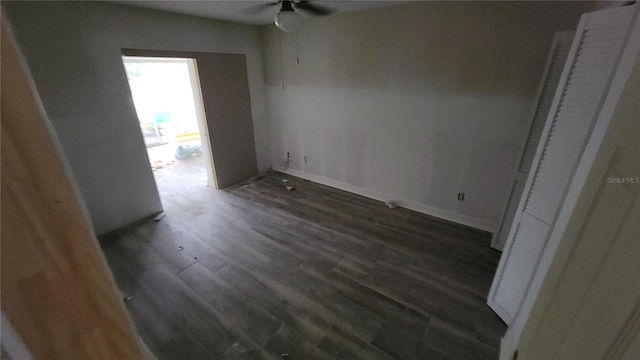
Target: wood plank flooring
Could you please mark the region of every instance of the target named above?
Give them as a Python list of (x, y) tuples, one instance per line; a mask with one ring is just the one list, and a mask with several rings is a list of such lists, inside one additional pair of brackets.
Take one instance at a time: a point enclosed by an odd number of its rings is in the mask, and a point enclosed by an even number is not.
[[(203, 172), (196, 166), (199, 159), (192, 159), (193, 164), (170, 166), (155, 173), (167, 216), (159, 222), (144, 221), (102, 237), (101, 242), (109, 263), (140, 335), (159, 359), (386, 359), (497, 359), (499, 340), (507, 328), (484, 303), (500, 254), (489, 248), (490, 234), (440, 220), (404, 209), (389, 209), (379, 202), (276, 172), (270, 172), (255, 180), (220, 191), (205, 187)], [(287, 192), (283, 179), (297, 189)]]

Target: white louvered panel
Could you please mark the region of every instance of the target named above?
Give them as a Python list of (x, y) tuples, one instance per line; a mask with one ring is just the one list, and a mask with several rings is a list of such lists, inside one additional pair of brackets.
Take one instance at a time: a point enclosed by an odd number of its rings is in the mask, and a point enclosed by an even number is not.
[[(568, 150), (582, 143), (581, 139), (578, 135), (583, 135), (588, 130), (583, 128), (585, 127), (580, 127), (581, 124), (577, 123), (572, 124), (563, 124), (561, 128), (560, 125), (551, 135), (550, 140), (551, 145), (560, 149), (566, 149)], [(558, 142), (553, 140), (558, 139)], [(574, 134), (577, 136), (570, 136)]]
[[(554, 137), (568, 135), (574, 132), (578, 132), (584, 130), (584, 125), (580, 122), (574, 121), (576, 122), (569, 122), (558, 124), (557, 128), (554, 128), (551, 133), (551, 137)], [(567, 138), (558, 139), (561, 141), (556, 145), (562, 147), (563, 144), (567, 144), (582, 143), (581, 139), (576, 137), (571, 137)]]
[(584, 38), (588, 39), (592, 39), (599, 40), (597, 39), (615, 40), (620, 40), (624, 34), (626, 30), (626, 26), (614, 26), (610, 27), (604, 27), (595, 29), (591, 29), (585, 30), (584, 34)]
[(599, 59), (595, 58), (588, 58), (580, 57), (575, 63), (575, 67), (578, 68), (582, 66), (598, 66), (610, 63), (611, 59), (606, 57), (600, 58)]
[(591, 64), (602, 64), (602, 65), (611, 63), (611, 60), (606, 50), (601, 53), (597, 54), (580, 54), (577, 59), (583, 64), (583, 60), (585, 64), (587, 61)]
[[(600, 66), (609, 66), (612, 64), (613, 60), (609, 58), (604, 57), (600, 58), (592, 58), (579, 56), (577, 64), (575, 62), (574, 71), (578, 72), (584, 71), (588, 71), (593, 73), (594, 69)], [(576, 74), (574, 73), (571, 78), (576, 77)], [(595, 74), (592, 76), (600, 76)]]
[(622, 37), (624, 36), (624, 32), (616, 31), (611, 32), (605, 36), (599, 36), (594, 32), (600, 32), (604, 29), (600, 29), (593, 32), (587, 31), (586, 35), (583, 39), (583, 44), (579, 50), (578, 54), (589, 52), (593, 50), (599, 51), (603, 48), (609, 46), (613, 43), (621, 43)]
[(577, 161), (582, 148), (582, 142), (574, 142), (573, 146), (560, 145), (555, 143), (562, 141), (563, 138), (576, 137), (585, 137), (586, 131), (581, 131), (576, 133), (569, 133), (561, 137), (550, 138), (549, 143), (541, 160), (541, 165), (538, 169), (525, 207), (525, 211), (550, 224), (552, 223), (556, 213), (562, 201), (566, 186), (570, 180), (574, 165)]
[(548, 190), (552, 190), (556, 188), (560, 185), (564, 183), (570, 177), (564, 173), (553, 172), (554, 166), (560, 167), (567, 166), (566, 164), (570, 162), (571, 158), (565, 157), (564, 162), (555, 161), (543, 169), (538, 173), (538, 191), (544, 192)]
[[(562, 117), (566, 121), (571, 121), (580, 122), (584, 121), (584, 118), (587, 117), (592, 116), (594, 111), (594, 106), (585, 106), (579, 109), (574, 106), (573, 107), (563, 104), (560, 111), (558, 111), (558, 117)], [(576, 111), (580, 110), (581, 112)]]
[[(579, 54), (576, 61), (579, 61), (579, 65), (608, 65), (612, 63), (614, 59), (612, 59), (609, 57), (612, 47), (602, 48), (602, 53), (596, 54)], [(586, 62), (589, 61), (589, 63)]]
[[(600, 97), (598, 93), (592, 89), (587, 88), (583, 86), (574, 85), (572, 84), (567, 88), (571, 91), (566, 95), (561, 104), (562, 107), (574, 105), (576, 101), (583, 103), (584, 97)], [(581, 109), (582, 107), (578, 108), (576, 109)]]
[[(610, 66), (610, 63), (604, 62), (599, 66), (594, 68), (587, 71), (581, 69), (577, 69), (572, 75), (569, 80), (569, 85), (577, 84), (581, 84), (592, 85), (595, 83), (599, 83), (606, 80), (607, 78), (606, 74), (593, 74), (599, 70), (597, 69), (605, 68)], [(585, 77), (586, 73), (590, 76)]]
[(524, 212), (530, 213), (533, 216), (535, 216), (548, 223), (548, 216), (545, 212), (546, 210), (544, 206), (545, 202), (554, 201), (554, 197), (561, 195), (562, 193), (558, 188), (557, 184), (546, 182), (548, 181), (541, 180), (539, 183), (539, 188), (538, 193), (534, 195), (540, 197), (542, 201), (530, 203), (528, 207)]
[(571, 48), (572, 41), (574, 36), (573, 32), (556, 33), (549, 56), (546, 69), (538, 91), (537, 104), (533, 110), (529, 132), (520, 159), (517, 172), (498, 231), (493, 236), (492, 247), (502, 249), (506, 243), (516, 214), (522, 198), (526, 181), (535, 157), (537, 148), (550, 110), (553, 103), (554, 97)]
[[(558, 188), (558, 183), (569, 179), (565, 176), (560, 175), (551, 180), (541, 179), (539, 182), (539, 188), (540, 193), (535, 196), (540, 196), (544, 199), (549, 200), (561, 193), (561, 192)], [(530, 207), (525, 211), (545, 220), (548, 216), (538, 215), (543, 213), (545, 209), (539, 206), (545, 202), (539, 202), (531, 203)]]
[[(581, 42), (576, 61), (573, 66), (555, 118), (545, 145), (541, 159), (525, 204), (524, 211), (547, 223), (552, 224), (563, 200), (565, 192), (585, 143), (614, 63), (623, 38), (624, 26), (618, 29), (610, 28), (587, 31)], [(584, 66), (584, 61), (590, 61), (589, 66)]]
[(605, 28), (589, 30), (585, 31), (583, 39), (584, 39), (582, 49), (588, 49), (603, 44), (609, 44), (616, 41), (621, 42), (623, 39), (624, 34), (626, 30), (625, 28), (617, 27), (611, 27), (609, 28)]
[(584, 49), (579, 52), (576, 58), (576, 61), (584, 61), (588, 60), (594, 63), (599, 62), (606, 62), (611, 58), (607, 55), (610, 55), (610, 49), (614, 48), (617, 43), (613, 40), (611, 43), (597, 47), (593, 47), (588, 49)]
[[(588, 101), (589, 98), (600, 98), (599, 94), (592, 90), (588, 90), (583, 87), (571, 87), (567, 89), (570, 90), (565, 96), (563, 100), (560, 105), (561, 109), (559, 110), (572, 110), (586, 112), (585, 106), (598, 106), (592, 102), (594, 101)], [(603, 81), (598, 84), (594, 84), (594, 86), (602, 87)], [(589, 114), (594, 110), (588, 110)], [(580, 104), (584, 104), (581, 107)]]
[(590, 111), (589, 109), (585, 110), (584, 106), (579, 108), (573, 107), (574, 108), (566, 107), (565, 108), (564, 103), (561, 103), (561, 110), (564, 114), (564, 116), (584, 116), (584, 115), (589, 113)]
[(608, 51), (606, 49), (601, 52), (602, 53), (592, 54), (580, 54), (577, 58), (578, 60), (583, 61), (588, 61), (592, 64), (610, 64), (611, 62)]
[[(580, 118), (574, 115), (568, 116), (563, 116), (565, 114), (560, 113), (560, 117), (561, 115), (565, 121), (556, 125), (552, 130), (551, 134), (552, 136), (558, 133), (562, 133), (566, 130), (572, 131), (577, 131), (584, 128), (584, 122), (585, 118), (589, 116), (590, 114), (585, 115), (584, 117)], [(570, 141), (573, 139), (569, 138), (565, 141)]]
[[(612, 47), (608, 46), (601, 46), (603, 47), (585, 49), (581, 50), (578, 54), (578, 59), (583, 58), (589, 58), (595, 60), (603, 60), (607, 59), (610, 54), (609, 49)], [(613, 45), (612, 43), (608, 45)]]
[(563, 124), (560, 128), (560, 125), (551, 135), (549, 145), (549, 150), (545, 153), (545, 157), (549, 157), (549, 153), (555, 148), (560, 149), (565, 149), (569, 150), (574, 148), (575, 146), (583, 143), (583, 139), (581, 139), (579, 135), (585, 135), (588, 129), (585, 129), (584, 125), (579, 123), (575, 123), (573, 124)]
[(507, 286), (501, 286), (499, 291), (495, 295), (495, 301), (499, 303), (505, 310), (511, 314), (515, 314), (517, 310), (529, 284), (527, 280), (535, 269), (538, 258), (544, 248), (544, 242), (536, 241), (536, 236), (546, 236), (550, 229), (549, 225), (525, 213), (524, 212), (515, 232), (513, 246), (509, 250), (508, 256), (512, 261), (508, 261), (504, 269), (500, 282)]
[[(568, 132), (562, 132), (554, 134), (550, 139), (555, 140), (559, 140), (554, 145), (554, 149), (549, 152), (556, 153), (572, 153), (576, 147), (580, 147), (583, 142), (576, 139), (583, 135), (587, 132), (580, 130), (582, 131)], [(573, 158), (568, 156), (549, 157), (546, 153), (544, 159), (548, 159), (550, 165), (566, 166), (570, 166)], [(570, 140), (564, 140), (570, 137), (574, 138)]]
[[(583, 114), (579, 114), (571, 111), (572, 109), (568, 107), (564, 107), (561, 111), (558, 112), (558, 117), (562, 117), (566, 121), (571, 123), (565, 125), (563, 124), (560, 126), (569, 126), (569, 127), (573, 124), (579, 124), (584, 121), (585, 117), (589, 117), (593, 115), (594, 110), (594, 106), (586, 106), (582, 109), (587, 110)], [(551, 129), (554, 130), (556, 129)]]
[[(592, 87), (601, 85), (602, 83), (606, 81), (606, 77), (602, 77), (592, 76), (593, 77), (585, 78), (578, 78), (570, 79), (569, 84), (570, 87), (582, 86), (585, 87)], [(599, 68), (605, 68), (608, 66), (602, 66)]]
[[(585, 101), (584, 97), (592, 97), (596, 95), (602, 95), (596, 93), (595, 90), (585, 88), (584, 86), (576, 86), (567, 87), (567, 91), (564, 93), (563, 98), (558, 109), (558, 113), (570, 111), (576, 113), (586, 113), (593, 114), (593, 107), (597, 107), (597, 102), (590, 101)], [(599, 84), (593, 85), (601, 88), (604, 84), (601, 81)], [(600, 99), (600, 96), (596, 97)]]
[(539, 171), (538, 170), (538, 175), (547, 174), (552, 175), (556, 175), (551, 178), (545, 180), (548, 182), (554, 182), (554, 179), (560, 178), (564, 178), (564, 173), (560, 173), (556, 172), (554, 167), (559, 167), (570, 166), (571, 162), (575, 157), (570, 155), (572, 155), (572, 149), (576, 147), (562, 146), (564, 147), (557, 147), (553, 152), (562, 155), (553, 158), (549, 157), (542, 158), (549, 161), (549, 167), (541, 167)]
[[(584, 85), (591, 86), (595, 84), (600, 84), (602, 81), (607, 79), (607, 76), (603, 74), (596, 75), (592, 75), (587, 78), (582, 76), (585, 74), (591, 74), (598, 70), (585, 71), (581, 71), (574, 73), (572, 77), (569, 80), (569, 86), (576, 85)], [(608, 64), (604, 64), (598, 68), (606, 68)]]
[[(563, 184), (570, 177), (565, 173), (553, 172), (554, 167), (565, 167), (572, 159), (568, 157), (565, 157), (565, 161), (561, 162), (559, 161), (555, 161), (548, 166), (538, 172), (537, 182), (538, 184), (537, 189), (542, 194), (546, 193), (547, 191), (551, 191), (559, 187), (557, 186)], [(531, 205), (535, 205), (537, 203), (530, 203)]]
[[(600, 88), (606, 83), (606, 79), (594, 79), (589, 82), (577, 81), (569, 83), (566, 89), (567, 90), (561, 103), (562, 106), (573, 106), (577, 108), (582, 108), (581, 104), (585, 105), (591, 103), (586, 102), (581, 98), (584, 96), (591, 96), (602, 95), (597, 93), (596, 88)], [(597, 96), (598, 98), (601, 96)]]
[[(598, 71), (598, 69), (609, 66), (608, 62), (603, 62), (601, 66), (595, 68), (588, 71), (581, 71), (581, 69), (577, 69), (569, 79), (569, 85), (576, 84), (583, 84), (592, 85), (595, 83), (599, 83), (603, 81), (606, 81), (607, 77), (605, 74), (593, 74)], [(589, 77), (585, 77), (584, 74), (589, 74)]]
[(540, 97), (540, 101), (536, 109), (533, 121), (526, 142), (524, 151), (519, 164), (519, 171), (525, 173), (529, 173), (535, 156), (536, 151), (550, 108), (552, 104), (556, 89), (569, 52), (571, 43), (568, 42), (564, 43), (558, 43), (542, 91)]
[[(565, 96), (564, 102), (561, 102), (559, 114), (563, 111), (566, 113), (567, 110), (581, 111), (588, 115), (592, 115), (595, 108), (597, 108), (597, 100), (600, 98), (599, 94), (593, 94), (592, 92), (574, 93), (572, 92)], [(601, 83), (599, 87), (605, 85)], [(582, 103), (582, 106), (579, 104)]]
[(590, 40), (610, 40), (608, 41), (614, 40), (618, 41), (623, 37), (627, 27), (621, 26), (613, 26), (611, 27), (607, 27), (592, 29), (585, 30), (584, 34), (584, 38)]
[(569, 80), (568, 87), (577, 87), (581, 86), (586, 87), (590, 87), (596, 84), (602, 83), (602, 81), (607, 79), (607, 77), (603, 75), (592, 75), (587, 78), (585, 78), (583, 74), (591, 74), (598, 70), (598, 69), (610, 67), (610, 64), (604, 63), (596, 68), (585, 71), (580, 71), (583, 69), (578, 69)]
[[(595, 54), (604, 52), (605, 48), (609, 47), (613, 44), (617, 43), (621, 43), (623, 34), (623, 32), (619, 32), (615, 33), (611, 33), (611, 38), (600, 38), (593, 36), (588, 35), (583, 38), (584, 39), (583, 44), (578, 53), (578, 57), (582, 54), (591, 53)], [(602, 31), (601, 29), (596, 31)]]
[[(597, 52), (604, 48), (608, 46), (613, 42), (614, 43), (620, 39), (613, 39), (615, 38), (605, 39), (606, 38), (599, 39), (592, 37), (587, 36), (585, 45), (581, 49), (583, 53), (587, 52), (593, 49)], [(616, 36), (617, 38), (623, 34), (617, 34)]]
[[(571, 131), (572, 130), (579, 130), (583, 128), (582, 124), (585, 118), (579, 118), (573, 115), (571, 116), (567, 116), (563, 118), (567, 120), (562, 123), (558, 123), (556, 127), (555, 126), (551, 134), (552, 135), (567, 130)], [(566, 139), (569, 141), (572, 139)]]
[[(550, 146), (555, 147), (566, 148), (568, 144), (569, 146), (573, 147), (574, 144), (578, 144), (582, 143), (582, 139), (578, 137), (573, 136), (565, 137), (574, 133), (580, 133), (584, 130), (584, 125), (578, 122), (573, 123), (569, 123), (558, 126), (551, 134), (550, 138)], [(558, 141), (551, 141), (552, 139), (554, 140), (558, 137)]]

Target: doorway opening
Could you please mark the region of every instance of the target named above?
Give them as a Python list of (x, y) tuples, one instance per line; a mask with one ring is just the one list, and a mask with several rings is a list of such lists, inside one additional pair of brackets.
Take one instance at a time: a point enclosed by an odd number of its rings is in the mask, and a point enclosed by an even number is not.
[(138, 119), (148, 156), (161, 196), (166, 195), (168, 191), (189, 186), (217, 186), (204, 109), (195, 59), (194, 58), (123, 56), (123, 61)]

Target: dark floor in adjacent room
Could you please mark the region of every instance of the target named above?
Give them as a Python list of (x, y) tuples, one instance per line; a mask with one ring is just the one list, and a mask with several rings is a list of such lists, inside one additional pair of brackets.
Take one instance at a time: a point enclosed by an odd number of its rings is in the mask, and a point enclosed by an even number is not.
[[(256, 180), (219, 191), (203, 186), (201, 168), (182, 165), (171, 165), (155, 172), (166, 215), (160, 222), (145, 221), (102, 237), (101, 243), (139, 334), (159, 359), (283, 359), (299, 360), (322, 359), (498, 359), (499, 340), (507, 328), (486, 305), (486, 297), (500, 254), (489, 247), (490, 234), (440, 220), (401, 208), (389, 209), (383, 203), (276, 172), (270, 172)], [(283, 179), (296, 188), (293, 192), (286, 190)]]

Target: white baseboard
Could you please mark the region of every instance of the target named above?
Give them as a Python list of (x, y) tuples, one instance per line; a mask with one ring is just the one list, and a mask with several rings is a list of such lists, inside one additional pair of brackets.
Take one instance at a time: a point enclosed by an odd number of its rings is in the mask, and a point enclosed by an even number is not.
[(318, 183), (349, 192), (366, 197), (384, 202), (391, 199), (399, 206), (428, 215), (489, 232), (495, 232), (497, 229), (497, 224), (491, 223), (478, 219), (444, 210), (424, 204), (409, 200), (393, 198), (387, 195), (371, 190), (339, 181), (289, 168), (283, 168), (274, 166), (273, 170), (302, 178)]

